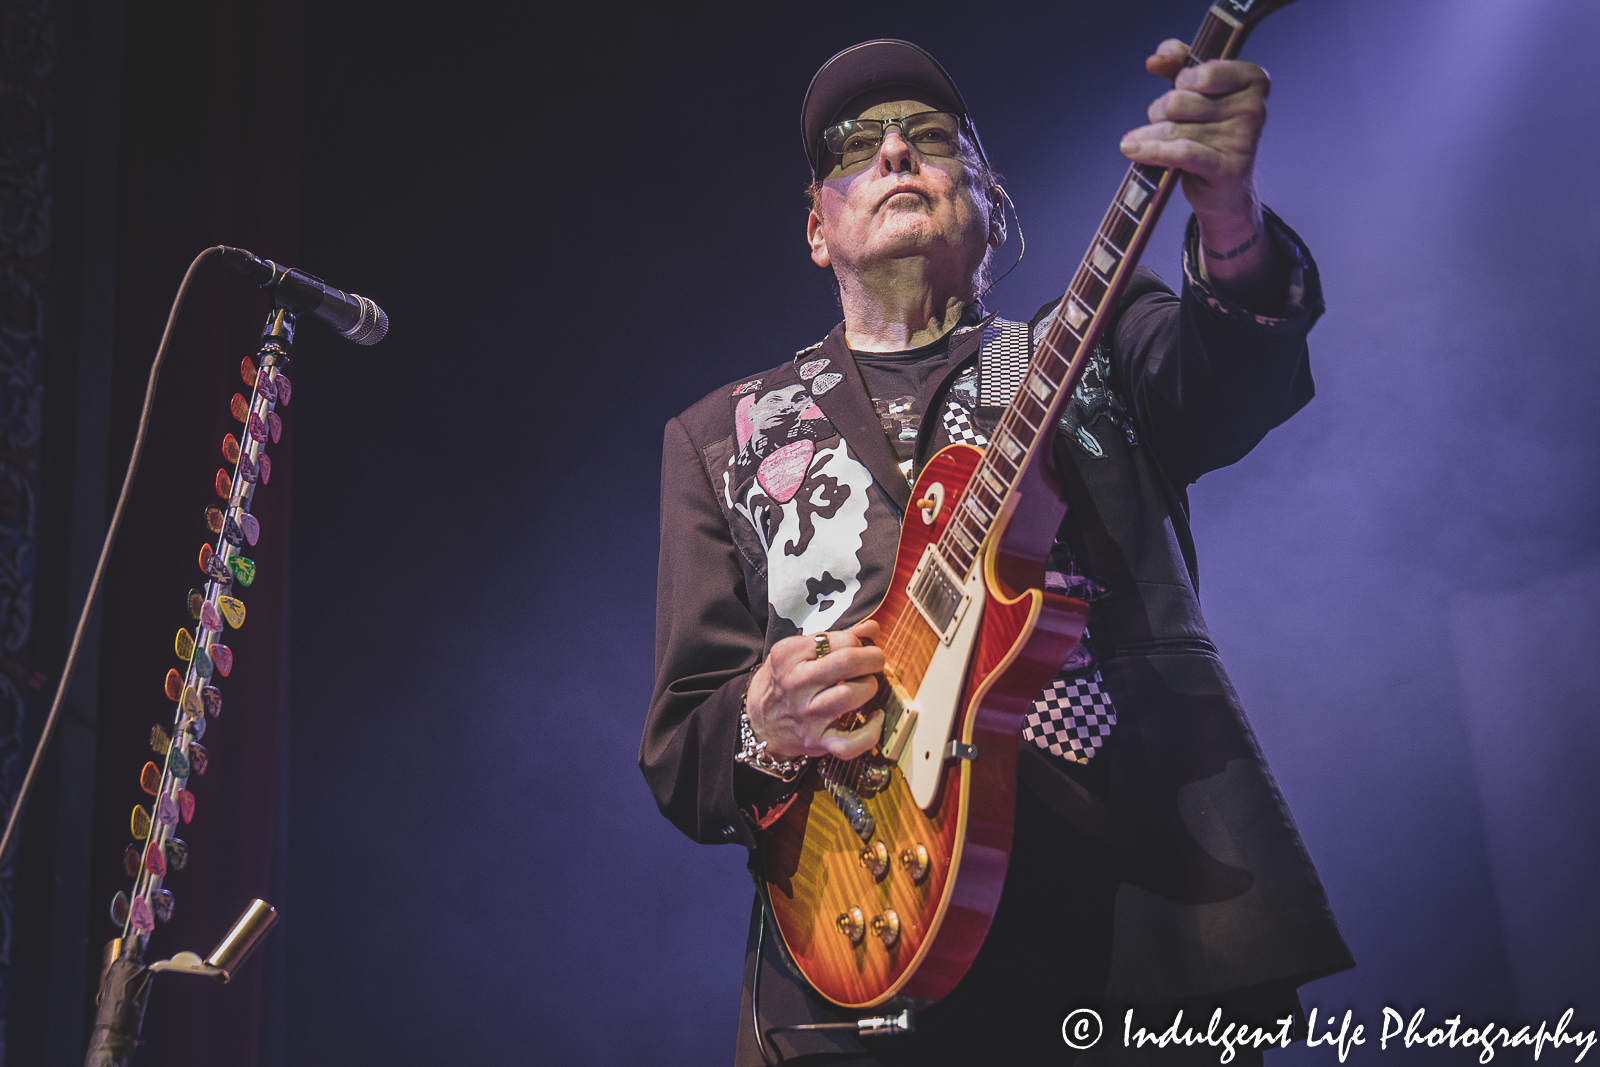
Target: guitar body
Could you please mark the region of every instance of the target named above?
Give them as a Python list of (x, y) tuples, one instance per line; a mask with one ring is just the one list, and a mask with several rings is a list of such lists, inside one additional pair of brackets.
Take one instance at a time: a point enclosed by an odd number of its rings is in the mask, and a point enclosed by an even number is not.
[[(1088, 617), (1085, 603), (1031, 587), (1013, 593), (1001, 576), (1043, 570), (1044, 538), (1030, 567), (1013, 549), (1003, 560), (997, 548), (1017, 539), (996, 536), (967, 579), (970, 602), (951, 640), (943, 642), (907, 594), (920, 560), (943, 532), (984, 453), (967, 445), (953, 445), (931, 459), (916, 483), (913, 500), (939, 499), (939, 508), (913, 508), (902, 527), (891, 589), (872, 617), (882, 626), (888, 678), (900, 680), (919, 713), (894, 762), (869, 755), (888, 779), (881, 787), (852, 791), (860, 806), (854, 823), (818, 768), (804, 778), (795, 801), (762, 840), (763, 873), (781, 937), (803, 974), (824, 997), (847, 1008), (870, 1008), (895, 997), (933, 1003), (948, 993), (965, 974), (987, 934), (1005, 879), (1013, 833), (1018, 749), (1023, 722), (1033, 700), (1075, 647)], [(1026, 525), (1043, 528), (1063, 510), (1052, 493), (1048, 502), (1014, 495)], [(862, 830), (861, 808), (870, 818), (870, 829)], [(952, 741), (972, 748), (950, 753)]]

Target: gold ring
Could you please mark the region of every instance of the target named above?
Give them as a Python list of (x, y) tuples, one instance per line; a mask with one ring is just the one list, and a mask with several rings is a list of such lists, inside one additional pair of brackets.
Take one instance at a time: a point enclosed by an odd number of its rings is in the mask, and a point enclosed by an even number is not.
[(815, 649), (814, 659), (821, 659), (830, 653), (831, 648), (828, 636), (824, 632), (814, 635)]

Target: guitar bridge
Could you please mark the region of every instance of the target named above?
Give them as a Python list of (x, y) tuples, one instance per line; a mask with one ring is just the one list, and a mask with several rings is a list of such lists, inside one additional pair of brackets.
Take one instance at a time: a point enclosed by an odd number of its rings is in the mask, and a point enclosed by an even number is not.
[(883, 758), (890, 763), (898, 762), (915, 730), (918, 712), (911, 704), (911, 700), (906, 697), (891, 674), (888, 681), (888, 693), (884, 705), (884, 718), (879, 747)]

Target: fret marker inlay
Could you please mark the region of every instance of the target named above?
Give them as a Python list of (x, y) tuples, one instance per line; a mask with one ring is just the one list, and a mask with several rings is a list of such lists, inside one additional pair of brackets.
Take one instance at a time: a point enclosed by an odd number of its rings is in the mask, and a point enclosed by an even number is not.
[(1028, 376), (1027, 383), (1030, 390), (1042, 401), (1050, 397), (1053, 391), (1053, 386), (1044, 380), (1036, 368)]
[(1122, 199), (1124, 204), (1136, 215), (1148, 198), (1148, 192), (1140, 185), (1134, 182), (1129, 182), (1125, 189)]
[(1067, 320), (1074, 329), (1080, 329), (1090, 316), (1088, 311), (1074, 299), (1069, 298), (1066, 313)]
[(1117, 259), (1103, 242), (1098, 242), (1091, 255), (1091, 262), (1096, 270), (1104, 277), (1109, 278), (1117, 266)]
[(1004, 454), (1014, 462), (1018, 460), (1023, 454), (1023, 447), (1008, 433), (1001, 431), (997, 436), (995, 442), (1001, 449)]

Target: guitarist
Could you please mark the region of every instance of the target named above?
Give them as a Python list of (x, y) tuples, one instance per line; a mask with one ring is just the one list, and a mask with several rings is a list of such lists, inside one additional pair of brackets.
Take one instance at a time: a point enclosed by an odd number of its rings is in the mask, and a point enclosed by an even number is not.
[[(1054, 437), (1053, 457), (1069, 510), (1045, 568), (1045, 586), (1093, 601), (1086, 641), (1036, 704), (1024, 734), (1015, 840), (1005, 890), (985, 945), (956, 991), (918, 1016), (916, 1033), (876, 1039), (775, 1027), (853, 1019), (811, 991), (789, 962), (758, 897), (752, 920), (736, 1062), (891, 1064), (1058, 1063), (1073, 1057), (1060, 1028), (1069, 1010), (1091, 1005), (1105, 1018), (1105, 1035), (1082, 1062), (1218, 1063), (1218, 1046), (1123, 1049), (1121, 1011), (1136, 1006), (1136, 1025), (1164, 1032), (1180, 1008), (1201, 1033), (1216, 1006), (1225, 1021), (1267, 1025), (1298, 1014), (1297, 985), (1353, 965), (1313, 867), (1212, 646), (1200, 613), (1185, 488), (1204, 473), (1236, 461), (1313, 395), (1305, 337), (1324, 306), (1314, 263), (1299, 239), (1257, 201), (1252, 174), (1269, 82), (1261, 67), (1228, 60), (1185, 68), (1186, 46), (1167, 40), (1146, 63), (1151, 73), (1176, 82), (1120, 145), (1131, 160), (1180, 169), (1191, 209), (1180, 295), (1141, 267)], [(880, 716), (847, 730), (834, 723), (872, 697), (884, 659), (866, 617), (885, 594), (914, 469), (951, 440), (985, 444), (1009, 359), (977, 326), (996, 323), (981, 301), (993, 254), (1006, 238), (1001, 192), (960, 92), (933, 57), (903, 41), (872, 41), (845, 51), (821, 67), (805, 98), (801, 128), (814, 179), (807, 233), (812, 260), (835, 278), (845, 320), (821, 343), (713, 392), (667, 426), (664, 449), (656, 682), (639, 761), (663, 813), (696, 841), (757, 846), (757, 831), (779, 817), (811, 757), (860, 755), (878, 741)], [(1261, 1051), (1238, 1049), (1235, 1063), (1260, 1062)]]

